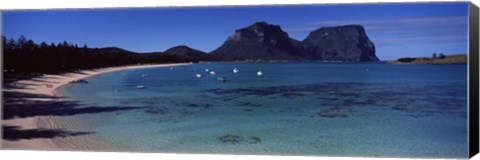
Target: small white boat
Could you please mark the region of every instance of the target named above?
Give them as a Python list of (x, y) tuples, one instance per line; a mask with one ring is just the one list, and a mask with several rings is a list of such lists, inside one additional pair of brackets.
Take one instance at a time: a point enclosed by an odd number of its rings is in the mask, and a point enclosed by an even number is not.
[(170, 70), (173, 71), (174, 69), (174, 67), (171, 67)]
[(212, 75), (216, 75), (216, 72), (214, 71), (210, 71), (209, 74)]
[(226, 82), (227, 81), (225, 77), (220, 77), (216, 79), (218, 80), (216, 81), (222, 82)]
[(209, 69), (205, 69), (205, 72), (209, 72)]
[(200, 74), (196, 74), (197, 79), (198, 78), (201, 78), (203, 76)]
[(142, 77), (148, 77), (150, 75), (146, 74), (142, 74)]
[(233, 73), (238, 73), (239, 71), (239, 69), (238, 68), (234, 68), (233, 71)]
[(263, 72), (262, 71), (258, 71), (257, 74), (257, 76), (263, 76)]
[(137, 84), (136, 89), (144, 89), (146, 87), (142, 85), (138, 85)]

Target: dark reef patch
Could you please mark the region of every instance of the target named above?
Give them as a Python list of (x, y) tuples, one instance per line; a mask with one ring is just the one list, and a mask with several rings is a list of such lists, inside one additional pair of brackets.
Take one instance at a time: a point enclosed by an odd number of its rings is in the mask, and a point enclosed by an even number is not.
[(145, 113), (154, 114), (158, 114), (163, 115), (167, 113), (167, 109), (163, 108), (152, 107), (148, 108), (145, 112)]
[(258, 103), (248, 102), (240, 101), (236, 101), (236, 106), (243, 107), (262, 107), (263, 105)]
[(248, 136), (246, 137), (238, 135), (227, 134), (227, 135), (222, 136), (218, 138), (222, 143), (226, 143), (235, 144), (240, 143), (255, 144), (260, 143), (262, 142), (261, 138), (253, 136)]
[(185, 102), (187, 103), (183, 103), (184, 105), (188, 107), (199, 108), (207, 109), (213, 106), (211, 104), (197, 103), (191, 103)]
[(335, 107), (334, 107), (322, 110), (317, 113), (318, 115), (322, 117), (328, 118), (345, 117), (343, 118), (350, 116), (347, 114), (351, 111), (343, 107), (337, 106)]
[[(210, 110), (214, 107), (222, 107), (231, 106), (242, 107), (240, 111), (256, 113), (262, 113), (254, 111), (264, 111), (270, 114), (296, 114), (318, 116), (327, 118), (348, 117), (352, 116), (352, 112), (362, 107), (379, 107), (407, 113), (406, 115), (416, 118), (422, 118), (437, 114), (453, 113), (459, 116), (465, 116), (466, 112), (466, 93), (464, 85), (452, 84), (419, 84), (415, 85), (395, 84), (365, 83), (326, 83), (322, 84), (299, 85), (283, 86), (254, 87), (236, 88), (219, 88), (207, 90), (197, 99), (209, 99), (206, 101), (199, 101), (179, 98), (157, 97), (152, 97), (123, 100), (124, 104), (135, 106), (144, 106), (149, 107), (145, 112), (151, 114), (172, 114), (182, 116), (187, 116), (196, 114)], [(300, 102), (299, 106), (292, 107), (292, 105), (285, 106), (267, 102), (272, 99), (283, 100), (291, 100)], [(293, 99), (297, 97), (313, 97), (312, 104), (302, 105), (301, 99)], [(320, 111), (316, 110), (317, 106), (321, 106), (321, 108), (327, 108)], [(153, 108), (149, 106), (169, 106), (161, 108)], [(226, 104), (224, 105), (214, 105), (212, 104)]]
[(161, 104), (166, 104), (174, 102), (174, 100), (168, 98), (162, 97), (148, 97), (144, 98), (134, 98), (124, 99), (120, 100), (122, 104), (133, 105), (147, 105), (149, 106)]
[(206, 103), (200, 103), (179, 99), (164, 97), (149, 97), (145, 98), (134, 98), (123, 100), (121, 100), (122, 104), (136, 105), (145, 106), (151, 106), (168, 105), (172, 105), (176, 107), (181, 107), (196, 108), (207, 109), (213, 106), (212, 104)]
[[(244, 107), (260, 107), (259, 103), (248, 102), (242, 101), (246, 98), (265, 99), (290, 99), (298, 97), (316, 97), (317, 104), (321, 106), (342, 106), (341, 108), (333, 107), (317, 114), (326, 117), (349, 117), (348, 111), (352, 111), (359, 107), (381, 107), (414, 114), (415, 117), (426, 117), (418, 115), (448, 113), (457, 113), (462, 117), (466, 112), (466, 86), (463, 84), (455, 84), (451, 83), (445, 84), (415, 84), (415, 85), (379, 83), (324, 83), (322, 84), (258, 87), (253, 87), (226, 89), (218, 88), (205, 91), (215, 99), (222, 100), (225, 102), (236, 100), (234, 105)], [(283, 107), (279, 108), (273, 106), (261, 105), (266, 108), (269, 107), (272, 112), (291, 112)], [(295, 107), (301, 110), (308, 106)], [(243, 98), (241, 101), (237, 99)]]

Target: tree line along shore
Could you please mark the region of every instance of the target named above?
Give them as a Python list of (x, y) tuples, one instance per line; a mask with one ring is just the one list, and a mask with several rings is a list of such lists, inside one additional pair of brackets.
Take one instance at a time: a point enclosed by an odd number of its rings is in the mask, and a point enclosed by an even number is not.
[(438, 55), (435, 53), (430, 57), (407, 57), (387, 62), (387, 64), (467, 64), (467, 55), (465, 54), (459, 54), (445, 55), (442, 53)]
[(75, 72), (79, 70), (128, 65), (141, 64), (155, 64), (176, 63), (195, 62), (195, 60), (171, 54), (151, 53), (140, 54), (114, 47), (102, 48), (90, 48), (86, 45), (80, 47), (76, 44), (72, 44), (65, 41), (57, 44), (52, 43), (48, 44), (44, 42), (37, 44), (21, 35), (18, 40), (3, 38), (3, 53), (4, 65), (3, 69), (4, 83), (12, 82), (17, 80), (26, 79), (46, 74), (59, 74), (67, 72)]

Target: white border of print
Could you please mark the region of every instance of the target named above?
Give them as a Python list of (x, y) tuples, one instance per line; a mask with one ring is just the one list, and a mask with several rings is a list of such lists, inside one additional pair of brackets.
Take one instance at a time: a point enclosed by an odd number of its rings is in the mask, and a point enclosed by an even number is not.
[[(155, 7), (178, 6), (220, 6), (257, 5), (274, 4), (278, 5), (287, 4), (310, 4), (314, 3), (318, 4), (347, 3), (374, 3), (397, 2), (430, 2), (427, 0), (337, 0), (333, 1), (319, 0), (232, 0), (228, 1), (216, 0), (204, 0), (200, 1), (190, 0), (164, 0), (162, 1), (148, 0), (63, 0), (0, 0), (0, 10), (23, 9), (42, 9), (65, 8), (90, 8), (139, 7)], [(301, 159), (305, 160), (320, 159), (342, 160), (367, 159), (372, 159), (370, 158), (330, 157), (312, 157), (290, 156), (273, 156), (229, 155), (187, 154), (173, 154), (151, 153), (141, 153), (87, 152), (47, 151), (10, 151), (0, 150), (0, 156), (4, 159), (13, 159), (17, 160), (28, 159), (37, 159), (62, 160), (66, 158), (73, 160), (104, 159), (127, 160), (135, 160), (182, 159), (188, 160), (192, 159), (207, 160), (225, 159), (232, 160), (256, 159), (267, 160), (296, 160)], [(480, 6), (480, 0), (470, 0), (478, 6)], [(453, 0), (434, 0), (434, 2), (450, 2)], [(480, 160), (480, 156), (478, 153), (472, 160)], [(398, 158), (374, 158), (377, 159), (400, 159)]]

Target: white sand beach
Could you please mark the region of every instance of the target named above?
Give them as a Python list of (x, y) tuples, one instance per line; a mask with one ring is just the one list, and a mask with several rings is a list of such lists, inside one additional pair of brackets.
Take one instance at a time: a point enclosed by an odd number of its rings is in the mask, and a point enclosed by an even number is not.
[[(54, 101), (61, 101), (62, 99), (50, 97), (57, 97), (61, 96), (55, 91), (60, 87), (68, 84), (72, 81), (82, 79), (101, 74), (128, 69), (135, 69), (159, 67), (186, 65), (190, 63), (178, 63), (174, 64), (136, 65), (127, 66), (102, 68), (98, 69), (80, 71), (73, 73), (69, 73), (58, 75), (45, 75), (27, 80), (21, 80), (10, 84), (11, 87), (3, 88), (3, 91), (40, 95), (45, 96), (41, 98), (39, 97), (27, 99), (31, 102)], [(110, 149), (101, 148), (101, 146), (87, 147), (78, 148), (71, 144), (76, 144), (74, 143), (65, 141), (65, 138), (58, 138), (63, 140), (54, 140), (51, 138), (39, 138), (35, 139), (22, 139), (13, 141), (2, 139), (1, 147), (4, 149), (21, 149), (50, 150), (70, 150), (75, 149), (88, 150), (93, 149), (108, 150)], [(16, 126), (20, 128), (17, 128), (23, 130), (36, 129), (48, 129), (49, 123), (52, 123), (54, 117), (48, 116), (36, 116), (32, 117), (20, 118), (16, 117), (11, 119), (2, 120), (2, 126)], [(83, 136), (75, 136), (79, 138)]]

